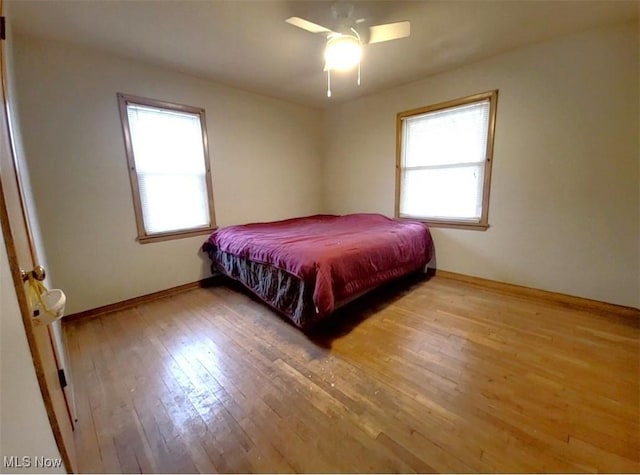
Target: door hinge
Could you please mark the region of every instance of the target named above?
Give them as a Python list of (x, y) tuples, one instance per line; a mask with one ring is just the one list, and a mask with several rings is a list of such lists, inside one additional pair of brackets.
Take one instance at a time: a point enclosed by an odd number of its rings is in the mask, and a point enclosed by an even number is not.
[(5, 40), (6, 38), (5, 19), (4, 15), (3, 17), (2, 15), (0, 18), (0, 40)]
[(61, 387), (63, 389), (68, 385), (65, 374), (64, 369), (59, 369), (58, 371), (58, 375)]

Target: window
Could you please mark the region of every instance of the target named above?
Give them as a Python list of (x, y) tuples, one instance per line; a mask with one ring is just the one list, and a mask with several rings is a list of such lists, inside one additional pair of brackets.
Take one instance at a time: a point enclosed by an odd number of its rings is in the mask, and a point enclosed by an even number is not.
[(122, 94), (118, 95), (137, 225), (138, 239), (142, 243), (208, 233), (215, 229), (212, 186), (206, 134), (204, 109), (180, 105)]
[(431, 225), (477, 229), (488, 229), (488, 210), (497, 96), (497, 90), (418, 109), (399, 113), (397, 119), (396, 216), (423, 220)]

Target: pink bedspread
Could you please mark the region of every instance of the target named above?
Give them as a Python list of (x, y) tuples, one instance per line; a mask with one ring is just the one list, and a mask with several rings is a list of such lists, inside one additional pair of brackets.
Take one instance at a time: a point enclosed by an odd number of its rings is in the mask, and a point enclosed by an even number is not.
[(432, 238), (425, 224), (413, 221), (391, 219), (378, 214), (353, 214), (344, 216), (320, 215), (267, 223), (259, 223), (227, 227), (213, 233), (207, 241), (222, 251), (280, 268), (298, 277), (314, 287), (313, 299), (318, 315), (330, 314), (337, 304), (386, 282), (421, 268), (430, 260), (433, 250)]

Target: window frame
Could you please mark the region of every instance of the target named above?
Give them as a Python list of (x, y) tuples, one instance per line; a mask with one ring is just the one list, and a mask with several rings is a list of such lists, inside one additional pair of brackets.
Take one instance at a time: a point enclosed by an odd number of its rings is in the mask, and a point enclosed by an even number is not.
[[(135, 214), (137, 233), (136, 240), (143, 244), (153, 242), (163, 241), (200, 235), (209, 234), (217, 229), (215, 218), (213, 191), (210, 160), (208, 146), (208, 138), (206, 126), (205, 110), (201, 108), (121, 93), (117, 93), (121, 122), (124, 136), (125, 148)], [(129, 124), (127, 108), (129, 104), (144, 106), (172, 111), (183, 112), (199, 115), (200, 120), (205, 167), (205, 181), (207, 189), (207, 199), (209, 210), (210, 225), (205, 227), (199, 227), (174, 231), (170, 231), (155, 233), (147, 233), (144, 226), (142, 207), (138, 182), (138, 178)]]
[[(411, 219), (420, 221), (434, 227), (440, 227), (479, 230), (485, 230), (489, 228), (488, 218), (489, 210), (491, 174), (492, 169), (498, 90), (489, 91), (410, 110), (399, 112), (396, 117), (396, 182), (395, 205), (395, 217), (402, 219)], [(402, 155), (403, 123), (406, 118), (484, 101), (489, 100), (489, 118), (487, 144), (485, 155), (485, 161), (483, 186), (482, 211), (479, 221), (474, 221), (462, 219), (445, 219), (421, 217), (402, 216), (400, 212), (400, 204), (402, 177)]]

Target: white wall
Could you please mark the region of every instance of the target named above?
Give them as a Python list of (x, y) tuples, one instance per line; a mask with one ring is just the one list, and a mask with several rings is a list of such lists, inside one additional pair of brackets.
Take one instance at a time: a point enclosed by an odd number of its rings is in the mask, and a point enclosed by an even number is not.
[(190, 282), (208, 275), (208, 261), (198, 252), (202, 237), (140, 245), (135, 240), (135, 223), (115, 93), (122, 92), (204, 107), (207, 115), (218, 225), (275, 219), (319, 212), (378, 212), (393, 215), (396, 112), (496, 88), (500, 90), (489, 220), (491, 227), (485, 232), (433, 228), (438, 267), (446, 270), (636, 307), (640, 306), (640, 250), (639, 155), (638, 24), (626, 24), (590, 31), (535, 45), (342, 105), (335, 106), (324, 113), (143, 64), (69, 46), (19, 36), (16, 43), (19, 108), (28, 161), (53, 281), (68, 292), (71, 313)]
[(143, 244), (135, 242), (136, 228), (116, 94), (120, 92), (196, 106), (205, 108), (212, 167), (216, 218), (219, 226), (253, 221), (278, 219), (321, 212), (321, 117), (317, 110), (242, 91), (163, 69), (67, 45), (16, 36), (15, 62), (19, 111), (27, 158), (52, 278), (68, 295), (67, 313), (82, 311), (197, 280), (209, 275), (208, 259), (198, 251), (206, 236)]
[(489, 220), (491, 227), (487, 232), (433, 228), (438, 268), (466, 274), (640, 308), (639, 279), (640, 206), (638, 199), (640, 186), (638, 129), (639, 123), (638, 24), (628, 23), (578, 34), (535, 45), (329, 109), (325, 114), (325, 212), (378, 212), (393, 216), (395, 176), (395, 117), (398, 112), (493, 89), (499, 89)]

